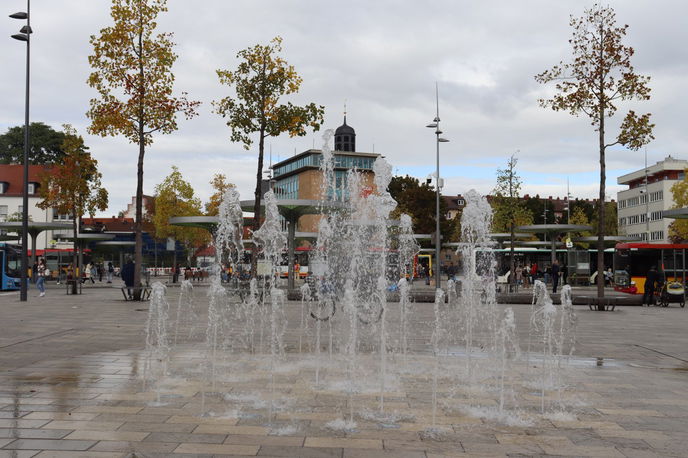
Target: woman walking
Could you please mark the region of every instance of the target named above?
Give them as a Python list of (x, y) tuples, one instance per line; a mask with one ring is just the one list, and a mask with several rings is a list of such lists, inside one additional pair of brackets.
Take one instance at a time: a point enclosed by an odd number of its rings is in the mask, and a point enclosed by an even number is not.
[(36, 284), (37, 288), (40, 292), (39, 296), (41, 297), (45, 296), (45, 288), (44, 284), (46, 273), (46, 266), (44, 258), (40, 258), (37, 265), (36, 272), (37, 273), (36, 278)]

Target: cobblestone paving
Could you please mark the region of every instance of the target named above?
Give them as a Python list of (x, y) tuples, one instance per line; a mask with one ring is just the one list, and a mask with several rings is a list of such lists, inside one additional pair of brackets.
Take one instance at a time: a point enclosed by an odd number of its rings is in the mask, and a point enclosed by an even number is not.
[[(357, 457), (524, 456), (602, 456), (631, 457), (688, 456), (688, 381), (687, 310), (676, 308), (619, 308), (614, 312), (593, 312), (578, 306), (578, 341), (572, 370), (567, 370), (568, 390), (562, 394), (574, 408), (565, 414), (542, 416), (529, 423), (509, 426), (461, 408), (468, 395), (486, 409), (494, 404), (494, 398), (456, 386), (446, 377), (440, 378), (435, 429), (431, 429), (431, 379), (425, 369), (433, 304), (416, 304), (412, 347), (418, 351), (405, 364), (419, 370), (399, 371), (399, 384), (390, 384), (385, 400), (386, 419), (374, 416), (380, 402), (374, 390), (356, 395), (356, 428), (332, 428), (332, 423), (348, 417), (348, 397), (332, 387), (345, 370), (336, 363), (322, 365), (321, 386), (313, 390), (314, 366), (293, 357), (299, 341), (293, 324), (299, 322), (299, 302), (288, 303), (286, 312), (291, 324), (286, 337), (289, 352), (276, 371), (272, 386), (267, 371), (268, 355), (231, 355), (219, 363), (216, 387), (200, 382), (201, 349), (188, 343), (173, 353), (170, 368), (173, 374), (156, 386), (143, 386), (145, 335), (148, 303), (123, 302), (119, 289), (89, 288), (80, 296), (66, 296), (63, 289), (50, 289), (42, 299), (32, 290), (28, 303), (19, 303), (17, 293), (0, 295), (0, 457), (250, 456)], [(536, 390), (519, 392), (524, 412), (542, 402)], [(527, 330), (530, 305), (515, 305), (518, 328)], [(271, 421), (267, 421), (267, 400), (275, 392)], [(197, 300), (205, 301), (205, 288), (197, 288)], [(179, 291), (170, 289), (171, 303)]]

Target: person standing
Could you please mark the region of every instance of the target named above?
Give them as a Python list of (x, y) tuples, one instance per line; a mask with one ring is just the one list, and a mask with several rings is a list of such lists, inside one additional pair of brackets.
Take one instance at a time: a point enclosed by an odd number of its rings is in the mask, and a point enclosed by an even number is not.
[(656, 269), (656, 266), (653, 265), (647, 273), (644, 287), (644, 291), (642, 305), (650, 306), (655, 304), (655, 298), (654, 296), (656, 283), (658, 282), (660, 278), (659, 274)]
[(99, 263), (97, 266), (97, 273), (99, 280), (99, 282), (102, 282), (104, 272), (104, 268), (102, 263)]
[(456, 271), (453, 262), (450, 262), (446, 269), (447, 279), (448, 280), (455, 281), (455, 277)]
[(130, 258), (129, 258), (125, 264), (122, 268), (121, 277), (124, 282), (127, 289), (127, 294), (130, 300), (133, 298), (132, 291), (134, 284), (134, 264)]
[(538, 277), (538, 267), (537, 262), (533, 262), (533, 263), (530, 270), (531, 278), (531, 284), (535, 283), (534, 282)]
[(106, 275), (107, 281), (107, 283), (112, 283), (114, 272), (114, 267), (111, 261), (109, 263), (108, 261), (107, 273), (107, 277)]
[(40, 258), (36, 266), (36, 270), (34, 272), (35, 281), (37, 288), (40, 292), (39, 296), (44, 298), (45, 294), (45, 288), (44, 284), (46, 273), (46, 266), (44, 258)]
[(555, 259), (551, 267), (551, 274), (553, 290), (553, 293), (556, 293), (559, 280), (560, 268), (559, 263), (557, 259)]
[(519, 263), (515, 270), (515, 276), (516, 284), (517, 286), (521, 286), (523, 282), (523, 266)]
[(90, 274), (90, 278), (93, 285), (95, 283), (95, 279), (97, 275), (97, 269), (95, 265), (91, 263), (89, 263)]
[(567, 261), (565, 261), (562, 267), (562, 271), (561, 269), (562, 275), (562, 285), (565, 285), (569, 283), (567, 283), (568, 271), (568, 266)]

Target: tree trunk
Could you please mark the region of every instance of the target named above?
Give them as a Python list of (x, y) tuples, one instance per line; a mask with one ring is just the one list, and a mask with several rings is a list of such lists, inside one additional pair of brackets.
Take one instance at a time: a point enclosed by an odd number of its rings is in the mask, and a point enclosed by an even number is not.
[(138, 36), (139, 62), (139, 93), (138, 134), (139, 152), (137, 166), (137, 185), (135, 201), (135, 225), (134, 223), (135, 237), (134, 284), (134, 300), (140, 300), (141, 296), (141, 289), (135, 289), (141, 287), (142, 247), (142, 207), (143, 185), (143, 164), (145, 152), (144, 117), (144, 104), (145, 94), (143, 58), (143, 24), (140, 24)]
[[(143, 164), (145, 151), (145, 147), (143, 135), (143, 126), (140, 122), (139, 133), (139, 152), (137, 168), (137, 185), (135, 202), (136, 208), (135, 222), (134, 226), (135, 234), (135, 254), (134, 277), (134, 287), (137, 288), (141, 286), (142, 260), (142, 208), (143, 186)], [(134, 300), (140, 300), (141, 293), (141, 289), (134, 289)]]
[[(261, 221), (262, 174), (264, 151), (264, 137), (265, 127), (263, 123), (260, 130), (258, 162), (256, 180), (257, 178), (254, 196), (254, 211), (253, 228), (254, 234), (260, 227)], [(255, 237), (253, 237), (251, 268), (251, 276), (255, 278), (257, 274), (257, 269), (258, 247), (255, 240)]]
[[(600, 181), (598, 207), (598, 225), (597, 229), (598, 233), (597, 246), (597, 295), (600, 299), (604, 297), (604, 288), (605, 284), (604, 273), (604, 227), (606, 183), (605, 148), (605, 124), (606, 104), (604, 84), (605, 73), (600, 67), (599, 88), (599, 129)], [(600, 41), (604, 43), (604, 33), (603, 24), (600, 24)], [(604, 64), (603, 49), (601, 47), (599, 65), (601, 68)], [(603, 310), (604, 306), (598, 303), (598, 310)]]

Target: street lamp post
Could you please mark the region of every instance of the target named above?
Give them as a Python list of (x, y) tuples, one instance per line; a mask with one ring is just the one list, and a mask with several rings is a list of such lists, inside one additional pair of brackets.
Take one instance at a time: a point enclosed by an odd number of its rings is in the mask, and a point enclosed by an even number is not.
[(435, 258), (436, 262), (435, 271), (435, 283), (436, 289), (441, 289), (440, 280), (441, 276), (440, 267), (440, 249), (441, 245), (440, 222), (440, 190), (443, 184), (443, 180), (440, 178), (439, 161), (439, 144), (450, 140), (440, 137), (442, 133), (440, 129), (438, 86), (436, 82), (436, 115), (432, 123), (428, 124), (426, 127), (435, 129), (436, 139), (436, 171), (435, 175), (436, 181), (436, 221), (435, 244)]
[(27, 294), (28, 284), (27, 280), (28, 262), (28, 190), (29, 162), (28, 155), (30, 139), (29, 130), (29, 95), (30, 59), (30, 35), (32, 32), (30, 25), (30, 0), (27, 0), (27, 8), (26, 12), (19, 12), (9, 15), (14, 19), (26, 19), (26, 25), (21, 28), (20, 33), (12, 35), (14, 39), (26, 42), (26, 77), (25, 110), (24, 145), (23, 166), (23, 194), (22, 225), (22, 259), (21, 280), (20, 301), (27, 301)]

